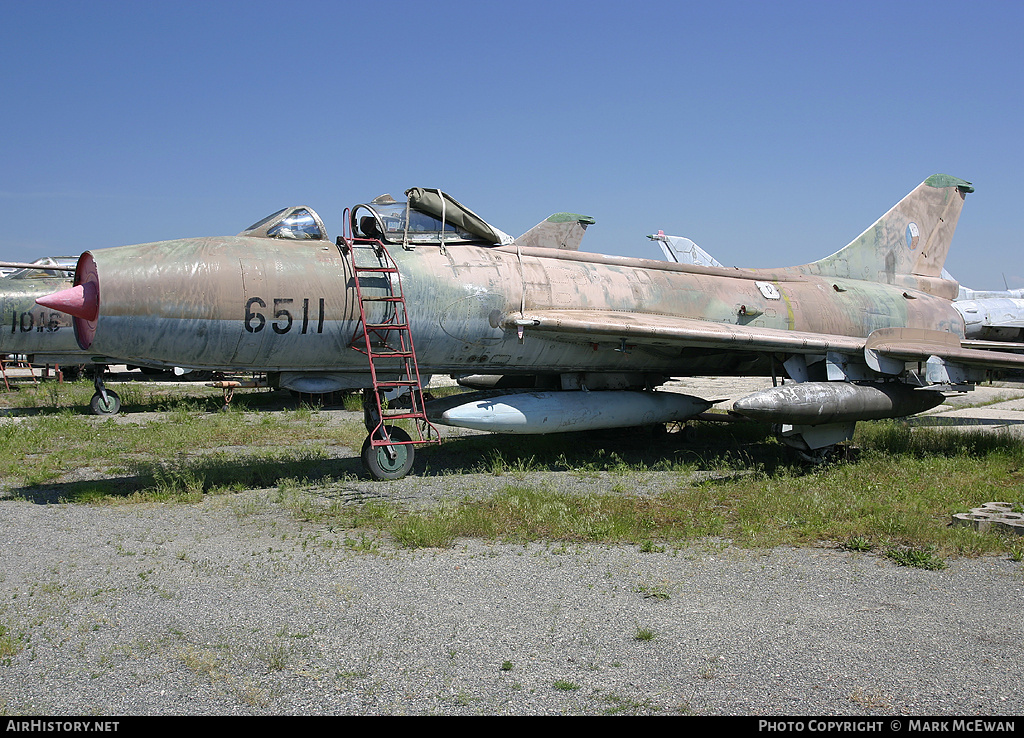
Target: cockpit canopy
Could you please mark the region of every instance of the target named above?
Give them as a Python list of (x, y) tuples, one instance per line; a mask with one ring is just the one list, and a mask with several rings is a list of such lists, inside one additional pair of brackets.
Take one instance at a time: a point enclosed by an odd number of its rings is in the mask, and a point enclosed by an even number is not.
[(303, 206), (292, 206), (278, 211), (250, 226), (239, 234), (239, 236), (273, 238), (293, 240), (328, 240), (327, 232), (318, 214), (311, 208)]
[(512, 238), (484, 221), (474, 213), (440, 190), (413, 188), (406, 191), (407, 201), (399, 203), (389, 195), (381, 195), (369, 203), (355, 206), (351, 214), (352, 233), (358, 238), (365, 238), (406, 245), (415, 244), (459, 244), (494, 245), (512, 242)]
[(353, 212), (353, 232), (356, 237), (379, 240), (391, 243), (402, 243), (406, 241), (418, 244), (440, 243), (443, 239), (445, 243), (483, 243), (483, 239), (465, 231), (457, 229), (455, 225), (449, 222), (442, 223), (439, 218), (410, 209), (407, 202), (396, 202), (386, 195), (367, 204), (358, 205)]
[(11, 270), (3, 277), (11, 279), (24, 279), (69, 278), (74, 272), (78, 257), (63, 256), (61, 257), (44, 257), (32, 262), (32, 266), (27, 266)]
[[(356, 237), (406, 245), (413, 244), (458, 244), (494, 245), (511, 243), (513, 238), (493, 227), (445, 193), (435, 189), (413, 188), (406, 191), (407, 201), (399, 203), (389, 195), (383, 195), (366, 204), (356, 205), (351, 212), (351, 232)], [(328, 240), (327, 231), (318, 214), (311, 208), (304, 206), (292, 206), (278, 211), (243, 230), (238, 236), (295, 240)]]

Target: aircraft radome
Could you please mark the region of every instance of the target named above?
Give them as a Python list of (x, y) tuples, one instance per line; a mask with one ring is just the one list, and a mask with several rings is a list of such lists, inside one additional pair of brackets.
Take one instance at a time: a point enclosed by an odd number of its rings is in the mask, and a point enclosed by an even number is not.
[[(953, 306), (958, 284), (940, 275), (970, 183), (948, 175), (933, 175), (845, 247), (820, 261), (779, 269), (739, 269), (586, 253), (577, 250), (589, 217), (559, 212), (514, 240), (439, 190), (412, 188), (401, 203), (386, 195), (345, 211), (345, 234), (332, 243), (317, 215), (307, 208), (288, 208), (231, 237), (193, 238), (87, 251), (79, 258), (74, 287), (38, 301), (71, 314), (80, 348), (126, 360), (216, 370), (267, 372), (271, 385), (307, 392), (363, 388), (367, 431), (362, 461), (376, 478), (397, 478), (410, 471), (414, 444), (434, 439), (434, 423), (522, 434), (662, 424), (698, 416), (713, 403), (660, 389), (671, 376), (758, 375), (784, 378), (784, 383), (734, 401), (731, 412), (772, 424), (786, 443), (813, 458), (852, 436), (855, 421), (911, 415), (941, 404), (945, 392), (967, 391), (996, 369), (1024, 367), (1024, 355), (964, 346), (965, 320)], [(424, 376), (446, 374), (490, 388), (423, 404)], [(410, 409), (390, 410), (381, 395), (402, 390), (411, 393)], [(416, 420), (417, 439), (392, 423), (401, 418)]]

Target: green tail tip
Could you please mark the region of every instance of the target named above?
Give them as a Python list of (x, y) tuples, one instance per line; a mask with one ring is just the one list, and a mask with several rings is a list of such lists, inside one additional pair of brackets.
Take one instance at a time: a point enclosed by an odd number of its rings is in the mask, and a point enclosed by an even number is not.
[(966, 181), (950, 175), (940, 174), (936, 174), (926, 179), (925, 184), (935, 188), (956, 187), (961, 191), (965, 193), (971, 193), (975, 191), (972, 183)]

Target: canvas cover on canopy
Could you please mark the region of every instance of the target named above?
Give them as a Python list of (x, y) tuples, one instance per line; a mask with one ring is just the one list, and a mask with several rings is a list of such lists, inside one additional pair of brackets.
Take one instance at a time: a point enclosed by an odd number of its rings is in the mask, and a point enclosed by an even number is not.
[(439, 190), (415, 187), (405, 191), (410, 208), (432, 216), (452, 225), (457, 229), (481, 238), (492, 244), (509, 244), (513, 239), (503, 232), (489, 224), (476, 214), (447, 194)]

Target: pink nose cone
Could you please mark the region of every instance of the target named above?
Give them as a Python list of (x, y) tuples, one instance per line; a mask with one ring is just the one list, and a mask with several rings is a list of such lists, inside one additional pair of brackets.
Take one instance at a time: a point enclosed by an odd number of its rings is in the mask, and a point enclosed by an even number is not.
[(98, 314), (99, 299), (97, 285), (93, 282), (88, 282), (36, 299), (37, 304), (89, 321), (94, 321)]

